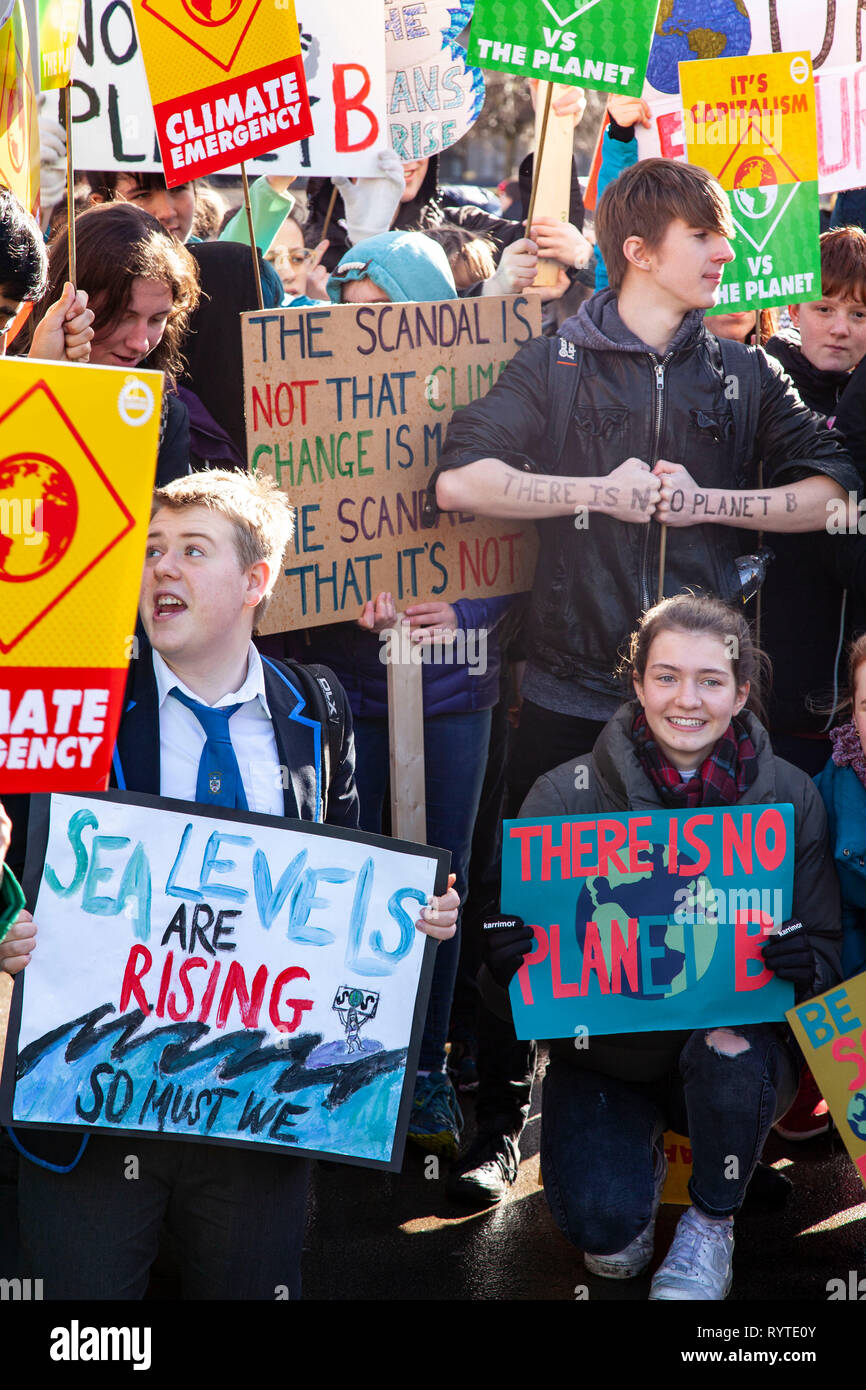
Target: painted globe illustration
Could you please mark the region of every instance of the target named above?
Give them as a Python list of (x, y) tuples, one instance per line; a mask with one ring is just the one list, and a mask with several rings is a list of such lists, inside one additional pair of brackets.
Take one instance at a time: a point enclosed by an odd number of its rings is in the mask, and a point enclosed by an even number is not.
[(765, 185), (754, 187), (738, 188), (733, 191), (733, 198), (736, 206), (742, 215), (753, 220), (759, 220), (768, 215), (776, 203), (778, 191), (778, 185)]
[(55, 460), (39, 454), (19, 454), (0, 460), (0, 581), (25, 582), (39, 577), (51, 569), (68, 550), (76, 529), (78, 502), (74, 487), (68, 474)]
[(210, 26), (216, 26), (225, 22), (235, 14), (244, 0), (183, 0), (184, 7), (188, 13), (196, 22)]
[[(596, 922), (608, 970), (612, 959), (611, 939), (612, 923), (615, 918), (623, 941), (627, 939), (628, 917), (666, 919), (642, 925), (641, 932), (648, 930), (653, 956), (651, 963), (652, 981), (643, 979), (643, 959), (638, 955), (637, 989), (628, 984), (625, 969), (621, 973), (621, 994), (626, 997), (655, 1000), (679, 993), (692, 986), (705, 974), (713, 959), (718, 937), (717, 923), (704, 921), (676, 921), (675, 914), (685, 906), (684, 917), (692, 911), (690, 903), (684, 903), (682, 891), (688, 881), (676, 874), (660, 872), (664, 867), (667, 853), (665, 846), (656, 846), (652, 855), (655, 868), (653, 877), (612, 873), (584, 883), (577, 900), (575, 915), (575, 934), (582, 960), (588, 921)], [(714, 896), (705, 878), (694, 895), (694, 901), (711, 903)]]
[(747, 188), (754, 189), (761, 186), (772, 186), (778, 183), (774, 169), (768, 160), (761, 156), (752, 155), (742, 161), (736, 171), (733, 184), (736, 189)]
[(850, 1100), (847, 1112), (847, 1120), (852, 1131), (860, 1139), (866, 1142), (866, 1091), (858, 1091)]
[(748, 54), (751, 43), (751, 26), (745, 0), (661, 0), (659, 7), (647, 73), (647, 80), (660, 91), (675, 94), (679, 89), (678, 66), (680, 62), (696, 59), (728, 58)]

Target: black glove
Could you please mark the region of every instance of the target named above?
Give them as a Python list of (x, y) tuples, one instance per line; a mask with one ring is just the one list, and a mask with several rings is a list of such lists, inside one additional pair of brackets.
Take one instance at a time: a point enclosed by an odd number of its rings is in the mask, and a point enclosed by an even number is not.
[(809, 989), (815, 980), (817, 964), (815, 953), (809, 940), (803, 923), (797, 919), (790, 919), (764, 941), (761, 949), (765, 964), (780, 978), (793, 983), (800, 988)]
[(483, 959), (489, 973), (496, 983), (504, 989), (508, 988), (511, 980), (534, 945), (535, 937), (532, 927), (525, 925), (521, 917), (511, 916), (486, 917), (482, 922), (482, 943)]

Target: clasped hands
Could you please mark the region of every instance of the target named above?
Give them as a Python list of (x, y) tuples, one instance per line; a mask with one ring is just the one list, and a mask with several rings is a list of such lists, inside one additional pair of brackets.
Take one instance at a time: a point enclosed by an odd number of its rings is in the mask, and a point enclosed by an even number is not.
[(661, 458), (652, 469), (642, 460), (631, 456), (609, 474), (597, 488), (596, 506), (617, 519), (645, 525), (652, 520), (675, 527), (691, 526), (696, 522), (697, 498), (703, 495), (698, 485), (684, 466)]

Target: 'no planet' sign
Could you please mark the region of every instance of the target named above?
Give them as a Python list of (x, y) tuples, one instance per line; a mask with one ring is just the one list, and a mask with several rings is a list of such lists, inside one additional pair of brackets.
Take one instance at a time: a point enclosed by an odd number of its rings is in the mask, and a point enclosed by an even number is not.
[(793, 806), (760, 805), (731, 808), (505, 821), (503, 830), (502, 909), (533, 924), (536, 941), (509, 989), (518, 1038), (549, 1038), (675, 1030), (780, 1020), (793, 1001), (793, 989), (764, 966), (760, 945), (772, 929), (790, 916), (793, 881)]

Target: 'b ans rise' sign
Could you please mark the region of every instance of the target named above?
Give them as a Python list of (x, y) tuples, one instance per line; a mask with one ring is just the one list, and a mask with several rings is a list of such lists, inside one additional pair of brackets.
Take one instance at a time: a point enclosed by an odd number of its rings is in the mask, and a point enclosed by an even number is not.
[(392, 592), (398, 605), (443, 597), (446, 601), (517, 593), (531, 588), (537, 547), (535, 527), (459, 513), (441, 513), (432, 529), (421, 529), (425, 489), (438, 462), (451, 413), (487, 393), (518, 349), (540, 333), (540, 302), (534, 298), (510, 296), (433, 302), (353, 305), (247, 313), (242, 316), (246, 424), (250, 467), (273, 475), (297, 509), (295, 534), (263, 630), (276, 632), (356, 618), (362, 604), (382, 591)]

